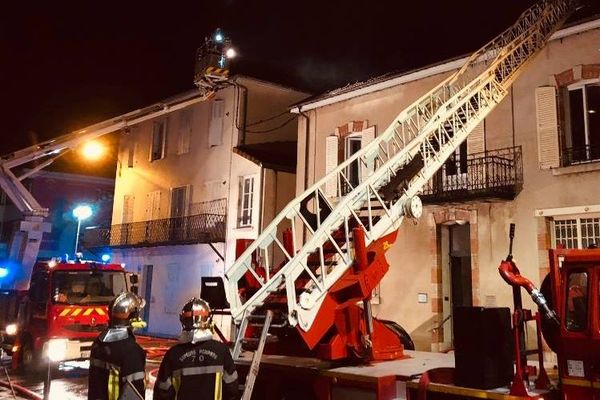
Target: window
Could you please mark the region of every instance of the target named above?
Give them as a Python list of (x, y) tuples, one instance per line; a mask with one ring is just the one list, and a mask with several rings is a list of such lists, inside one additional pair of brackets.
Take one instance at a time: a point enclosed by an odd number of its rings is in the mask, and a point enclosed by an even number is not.
[(565, 219), (555, 219), (553, 223), (554, 247), (561, 245), (567, 248), (587, 248), (600, 245), (600, 217), (570, 217)]
[(177, 154), (179, 155), (184, 154), (189, 152), (190, 146), (190, 140), (192, 128), (193, 111), (191, 108), (182, 110), (179, 116), (179, 130), (178, 143)]
[(564, 144), (563, 165), (569, 165), (597, 160), (600, 160), (600, 85), (597, 81), (592, 83), (577, 83), (562, 89), (561, 100), (563, 108), (564, 124), (563, 122), (564, 129), (563, 136)]
[(160, 121), (155, 121), (153, 127), (151, 149), (150, 157), (150, 161), (153, 161), (161, 159), (165, 157), (166, 130), (166, 120)]
[[(349, 182), (343, 182), (342, 186), (344, 189), (344, 193), (349, 193), (352, 189), (360, 184), (361, 171), (361, 167), (358, 158), (348, 166), (346, 172), (346, 177)], [(361, 136), (350, 136), (346, 138), (345, 147), (345, 159), (349, 159), (361, 149), (361, 144), (362, 140)]]
[(577, 332), (585, 330), (587, 326), (588, 280), (587, 272), (579, 271), (581, 272), (573, 272), (569, 274), (566, 301), (566, 326), (567, 330)]
[(171, 194), (171, 218), (185, 217), (186, 212), (186, 205), (187, 203), (186, 198), (187, 190), (187, 186), (183, 186), (181, 187), (177, 187), (172, 189)]
[(219, 99), (215, 99), (211, 104), (211, 118), (209, 126), (208, 146), (212, 147), (220, 145), (223, 143), (223, 133), (224, 111), (224, 101)]
[(253, 194), (254, 188), (254, 177), (250, 176), (240, 178), (239, 207), (238, 226), (243, 227), (252, 226), (252, 220), (253, 202), (254, 198)]

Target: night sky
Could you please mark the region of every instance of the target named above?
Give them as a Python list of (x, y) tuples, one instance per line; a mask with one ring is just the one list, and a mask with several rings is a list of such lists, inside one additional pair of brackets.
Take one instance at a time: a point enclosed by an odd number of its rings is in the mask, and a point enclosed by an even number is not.
[[(232, 71), (304, 89), (316, 94), (327, 90), (386, 73), (408, 70), (474, 51), (507, 27), (534, 1), (524, 0), (336, 1), (290, 1), (216, 0), (189, 2), (162, 2), (162, 6), (146, 2), (74, 1), (23, 2), (23, 9), (3, 12), (0, 18), (0, 73), (2, 96), (1, 155), (14, 150), (149, 104), (192, 88), (195, 49), (218, 27), (230, 36), (239, 55)], [(600, 12), (599, 0), (589, 0), (593, 6), (586, 13)]]

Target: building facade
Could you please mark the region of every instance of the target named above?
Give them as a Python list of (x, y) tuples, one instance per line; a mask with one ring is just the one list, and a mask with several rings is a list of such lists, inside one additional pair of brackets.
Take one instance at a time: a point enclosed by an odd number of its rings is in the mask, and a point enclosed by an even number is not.
[[(516, 223), (515, 259), (522, 273), (539, 284), (548, 271), (548, 249), (560, 245), (568, 247), (586, 247), (600, 241), (600, 119), (600, 19), (595, 19), (568, 27), (557, 32), (516, 81), (510, 93), (456, 151), (420, 194), (426, 209), (417, 224), (406, 222), (401, 226), (397, 242), (386, 254), (391, 268), (379, 287), (373, 310), (375, 316), (397, 321), (410, 333), (419, 350), (443, 350), (452, 347), (452, 307), (464, 305), (508, 307), (512, 305), (512, 290), (499, 276), (497, 266), (507, 256), (509, 223)], [(467, 59), (457, 59), (407, 73), (373, 80), (334, 91), (298, 104), (291, 111), (302, 115), (298, 125), (298, 159), (296, 193), (300, 194), (343, 160), (367, 144), (388, 126), (400, 112), (460, 67)], [(357, 166), (347, 172), (348, 180), (359, 182), (364, 172)], [(527, 306), (532, 308), (534, 304), (527, 299)]]
[[(111, 218), (113, 201), (114, 179), (69, 173), (49, 171), (39, 171), (25, 181), (25, 185), (42, 206), (49, 209), (49, 215), (47, 221), (51, 223), (51, 231), (43, 235), (38, 256), (40, 258), (65, 257), (74, 258), (77, 227), (77, 221), (73, 214), (73, 209), (82, 203), (92, 206), (92, 216), (82, 222), (80, 236), (81, 238), (86, 228), (95, 226)], [(0, 201), (0, 223), (2, 237), (0, 241), (2, 252), (0, 257), (4, 258), (8, 256), (7, 250), (14, 230), (14, 225), (23, 218), (21, 214), (3, 192)], [(91, 252), (80, 243), (79, 251), (83, 252), (86, 259), (99, 259), (99, 255)]]
[[(150, 334), (177, 335), (180, 331), (178, 314), (182, 305), (189, 298), (200, 295), (200, 280), (206, 276), (222, 276), (226, 268), (236, 259), (236, 244), (256, 238), (262, 226), (268, 224), (270, 216), (295, 195), (295, 157), (285, 162), (270, 160), (271, 151), (277, 151), (295, 155), (297, 129), (295, 121), (281, 126), (288, 106), (306, 97), (305, 93), (247, 77), (234, 77), (227, 86), (217, 90), (210, 99), (199, 101), (201, 93), (193, 91), (164, 101), (165, 109), (175, 109), (160, 116), (130, 127), (122, 136), (117, 165), (112, 226), (89, 233), (88, 241), (95, 242), (95, 247), (111, 250), (114, 261), (126, 264), (128, 269), (141, 275), (141, 294), (146, 300), (145, 316)], [(225, 322), (218, 322), (226, 333), (229, 328)], [(279, 119), (270, 118), (282, 113)]]

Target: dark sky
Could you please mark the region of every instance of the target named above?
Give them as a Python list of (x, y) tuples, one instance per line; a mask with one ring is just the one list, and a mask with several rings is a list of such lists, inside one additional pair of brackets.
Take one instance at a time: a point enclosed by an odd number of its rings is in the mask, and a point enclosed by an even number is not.
[[(192, 80), (195, 49), (219, 26), (230, 36), (240, 55), (232, 71), (294, 86), (317, 93), (392, 71), (403, 71), (473, 51), (510, 25), (524, 9), (533, 4), (532, 0), (452, 0), (289, 1), (217, 0), (209, 1), (152, 3), (123, 1), (67, 1), (21, 2), (24, 8), (0, 15), (0, 74), (2, 99), (1, 154), (137, 108), (192, 88)], [(599, 0), (590, 0), (598, 9)]]

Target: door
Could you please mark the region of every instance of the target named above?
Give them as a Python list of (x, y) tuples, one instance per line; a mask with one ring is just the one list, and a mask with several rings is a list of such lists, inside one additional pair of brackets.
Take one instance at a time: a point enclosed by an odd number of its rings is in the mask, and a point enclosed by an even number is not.
[(170, 240), (183, 240), (185, 237), (185, 225), (186, 203), (187, 205), (186, 199), (187, 187), (183, 186), (174, 188), (171, 190), (170, 229)]
[(452, 322), (453, 308), (461, 306), (472, 306), (472, 282), (471, 259), (470, 236), (470, 224), (465, 224), (461, 225), (453, 221), (449, 221), (447, 225), (442, 225), (440, 231), (439, 239), (441, 240), (442, 282), (442, 292), (443, 300), (442, 323), (440, 324), (443, 328), (443, 345), (446, 349), (451, 347), (453, 342), (453, 320)]
[(153, 269), (153, 265), (144, 265), (143, 270), (143, 297), (145, 301), (145, 306), (142, 311), (143, 319), (147, 325), (144, 331), (147, 332), (149, 324), (150, 311), (152, 300), (152, 283)]

